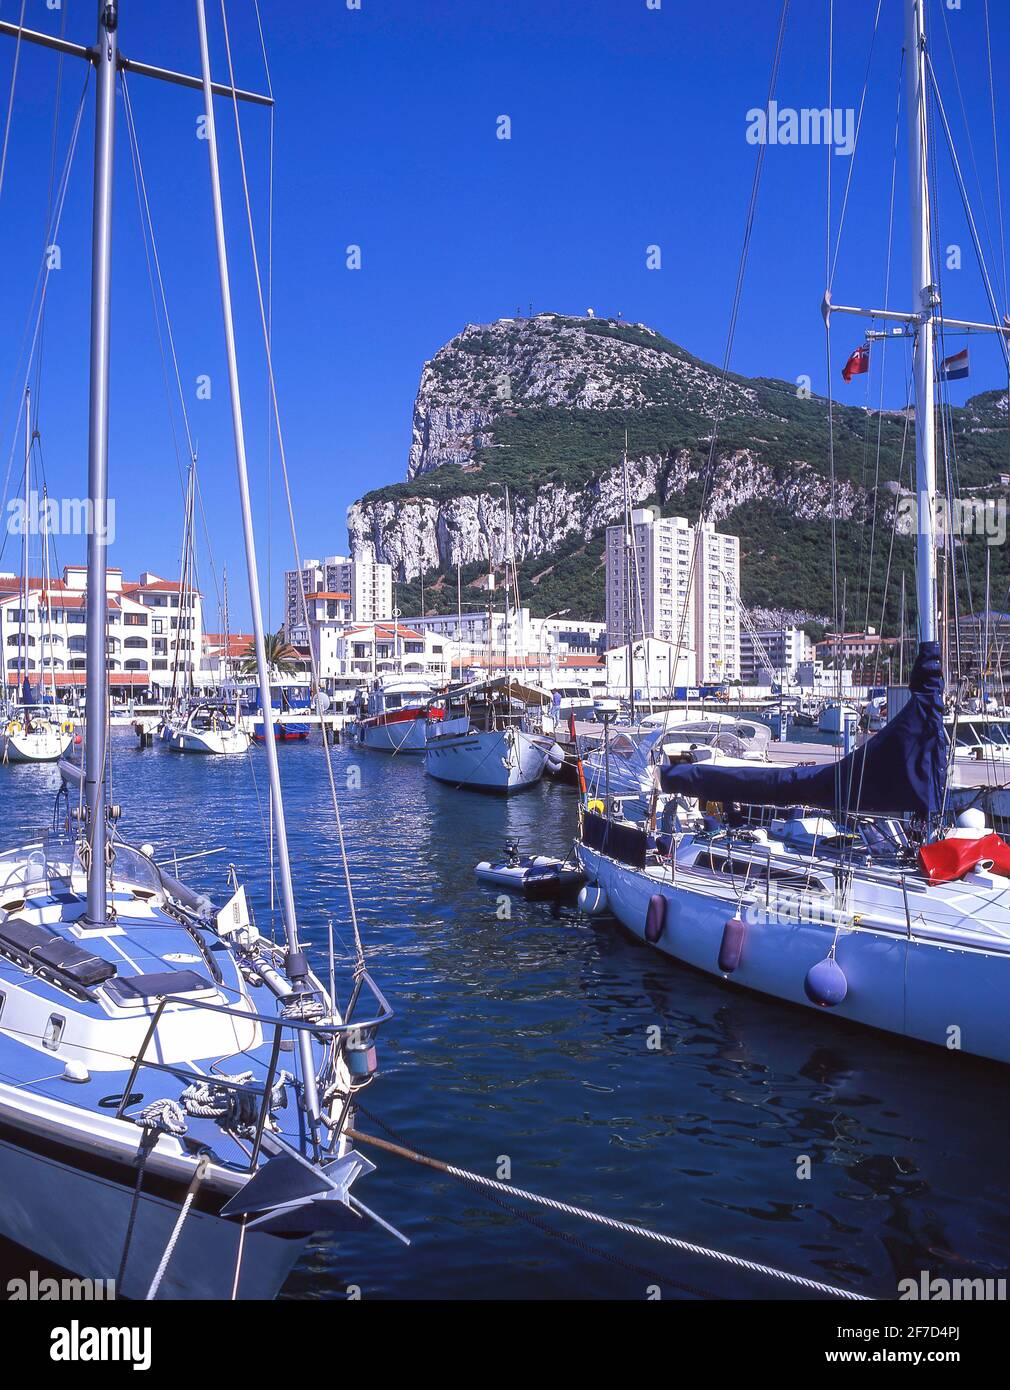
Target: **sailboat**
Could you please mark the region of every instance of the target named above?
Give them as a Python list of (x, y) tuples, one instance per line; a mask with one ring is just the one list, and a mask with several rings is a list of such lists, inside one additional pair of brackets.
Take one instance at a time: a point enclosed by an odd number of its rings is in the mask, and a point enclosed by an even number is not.
[(610, 910), (628, 931), (668, 957), (772, 998), (947, 1049), (1010, 1063), (1005, 1001), (1010, 983), (1010, 849), (986, 828), (978, 810), (966, 812), (953, 827), (948, 808), (948, 743), (944, 729), (944, 685), (938, 637), (935, 534), (934, 335), (939, 325), (970, 331), (1005, 331), (1002, 326), (941, 318), (931, 247), (925, 0), (901, 0), (905, 14), (905, 63), (910, 159), (913, 304), (909, 313), (836, 307), (826, 295), (823, 314), (854, 313), (900, 323), (913, 338), (917, 493), (920, 503), (917, 543), (918, 654), (909, 680), (907, 701), (880, 732), (834, 765), (783, 769), (681, 765), (660, 770), (663, 791), (723, 804), (723, 823), (678, 833), (664, 845), (649, 827), (585, 810), (576, 853), (594, 888), (593, 906)]
[[(494, 572), (488, 575), (489, 672), (487, 678), (450, 687), (444, 698), (444, 710), (426, 724), (425, 770), (431, 777), (454, 786), (508, 795), (528, 788), (540, 780), (547, 768), (559, 769), (565, 754), (553, 737), (552, 696), (545, 690), (509, 670), (510, 606), (521, 623), (517, 569), (512, 539), (509, 493), (506, 487), (504, 508), (506, 532), (506, 581), (504, 611), (504, 673), (496, 678), (493, 674), (494, 625)], [(522, 639), (519, 635), (517, 661), (523, 661)]]
[(31, 585), (29, 577), (29, 531), (32, 438), (30, 390), (26, 388), (24, 397), (25, 425), (24, 473), (25, 509), (23, 536), (17, 682), (20, 699), (7, 704), (0, 727), (0, 762), (19, 763), (57, 761), (68, 752), (74, 737), (74, 725), (67, 712), (59, 708), (52, 657), (52, 633), (45, 631), (49, 602), (49, 549), (45, 523), (47, 508), (43, 505), (43, 571), (38, 598), (40, 646), (47, 653), (40, 660), (40, 689), (44, 695), (47, 664), (50, 678), (50, 703), (33, 699), (29, 672), (33, 664), (29, 656), (29, 647), (35, 640), (31, 633)]
[[(373, 1222), (397, 1235), (357, 1197), (358, 1183), (373, 1167), (347, 1139), (358, 1092), (375, 1074), (374, 1033), (392, 1012), (360, 959), (344, 1010), (311, 967), (300, 935), (276, 750), (265, 744), (285, 942), (279, 946), (258, 931), (242, 885), (219, 904), (160, 869), (149, 845), (127, 843), (106, 790), (108, 681), (105, 657), (106, 532), (96, 524), (88, 538), (87, 637), (89, 654), (83, 767), (61, 763), (65, 783), (52, 833), (4, 850), (0, 908), (0, 1235), (79, 1276), (115, 1280), (117, 1293), (134, 1298), (266, 1298), (275, 1295), (310, 1236)], [(94, 64), (97, 73), (92, 257), (89, 494), (95, 517), (105, 518), (107, 501), (112, 197), (116, 76), (121, 68), (118, 0), (100, 0), (96, 47), (90, 50), (18, 28), (21, 40), (56, 47)], [(202, 71), (199, 80), (144, 65), (145, 74), (202, 88), (238, 475), (259, 685), (268, 708), (269, 682), (248, 482), (214, 118), (213, 93), (253, 98), (211, 82), (204, 0), (196, 0)]]
[(171, 751), (219, 756), (245, 754), (250, 747), (251, 736), (240, 722), (237, 696), (233, 711), (219, 701), (195, 702), (193, 698), (193, 656), (189, 626), (195, 598), (196, 460), (195, 453), (190, 459), (187, 481), (179, 589), (179, 611), (174, 648), (173, 675), (170, 699), (158, 733)]

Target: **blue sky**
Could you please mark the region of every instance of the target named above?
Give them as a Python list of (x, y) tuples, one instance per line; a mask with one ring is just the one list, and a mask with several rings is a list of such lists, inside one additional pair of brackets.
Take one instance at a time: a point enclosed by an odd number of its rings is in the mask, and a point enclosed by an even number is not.
[[(617, 314), (649, 323), (703, 358), (721, 360), (755, 152), (745, 138), (747, 109), (764, 104), (779, 0), (723, 0), (713, 5), (627, 0), (375, 0), (306, 6), (260, 0), (277, 107), (274, 242), (275, 355), (303, 554), (343, 551), (347, 503), (405, 474), (412, 400), (423, 362), (463, 326), (526, 308)], [(201, 95), (134, 77), (129, 81), (210, 522), (215, 568), (228, 567), (234, 622), (246, 609), (204, 142), (195, 139)], [(111, 478), (118, 512), (113, 560), (131, 575), (145, 566), (171, 576), (178, 564), (181, 499), (123, 121), (119, 126), (116, 204)], [(826, 153), (822, 146), (769, 148), (732, 367), (826, 385), (819, 301), (824, 290)], [(14, 441), (22, 342), (46, 209), (57, 57), (22, 48), (0, 212), (0, 465)], [(91, 167), (89, 102), (59, 238), (63, 267), (51, 277), (40, 395), (40, 425), (49, 492), (78, 497), (85, 489)], [(899, 0), (884, 0), (835, 286), (836, 300), (882, 302), (901, 18)], [(267, 392), (228, 104), (218, 102), (246, 411), (264, 573), (269, 548), (271, 617), (280, 619), (279, 575), (292, 553), (277, 477), (267, 489)], [(945, 18), (959, 66), (986, 214), (997, 236), (982, 0), (967, 0)], [(827, 103), (827, 0), (792, 0), (778, 91), (781, 105), (819, 108)], [(196, 18), (189, 0), (159, 6), (124, 0), (119, 35), (124, 54), (196, 73)], [(963, 270), (943, 273), (947, 309), (961, 317), (988, 317), (944, 150), (937, 150), (942, 242), (963, 245)], [(856, 107), (863, 86), (875, 1), (836, 6), (834, 105)], [(262, 88), (265, 78), (251, 3), (230, 2), (229, 19), (239, 85)], [(267, 114), (251, 107), (242, 112), (261, 249), (266, 246)], [(908, 305), (904, 138), (898, 162), (892, 305)], [(964, 134), (939, 0), (932, 0), (933, 53), (957, 139)], [(975, 340), (971, 382), (953, 387), (954, 400), (1002, 382), (996, 344)], [(83, 78), (81, 63), (64, 60), (59, 148), (62, 161)], [(68, 37), (93, 42), (93, 0), (65, 0)], [(998, 73), (1010, 40), (1010, 6), (991, 4)], [(219, 3), (208, 3), (215, 76), (226, 75)], [(26, 23), (54, 33), (62, 14), (28, 0)], [(0, 43), (0, 121), (5, 108), (15, 44)], [(833, 334), (836, 359), (861, 339), (860, 325), (840, 323)], [(831, 155), (836, 215), (851, 160)], [(885, 399), (901, 403), (900, 353), (894, 352)], [(867, 379), (844, 388), (835, 360), (835, 386), (845, 400), (866, 400)], [(361, 245), (362, 270), (345, 268), (347, 244)], [(662, 247), (662, 270), (646, 270), (647, 246)], [(196, 377), (211, 376), (211, 400), (196, 399)], [(510, 116), (512, 140), (496, 140), (496, 119)], [(74, 540), (60, 541), (59, 561), (79, 559)], [(2, 0), (0, 18), (16, 19), (21, 0)], [(962, 159), (977, 202), (970, 152), (962, 140)], [(200, 571), (210, 600), (213, 592), (205, 546)]]

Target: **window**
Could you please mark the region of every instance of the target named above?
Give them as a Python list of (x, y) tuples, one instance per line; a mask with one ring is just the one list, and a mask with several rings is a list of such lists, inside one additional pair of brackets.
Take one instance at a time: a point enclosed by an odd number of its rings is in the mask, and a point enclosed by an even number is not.
[(152, 630), (154, 634), (161, 634), (163, 631), (163, 620), (159, 619), (152, 619)]
[(86, 660), (79, 658), (70, 659), (69, 668), (72, 671), (84, 671), (86, 668)]
[(144, 613), (125, 612), (123, 618), (124, 624), (130, 626), (148, 626), (148, 615)]
[(146, 649), (148, 639), (136, 636), (131, 636), (126, 638), (123, 644), (125, 648), (132, 649)]
[(146, 661), (138, 659), (132, 659), (125, 662), (124, 669), (128, 671), (145, 671), (148, 669)]

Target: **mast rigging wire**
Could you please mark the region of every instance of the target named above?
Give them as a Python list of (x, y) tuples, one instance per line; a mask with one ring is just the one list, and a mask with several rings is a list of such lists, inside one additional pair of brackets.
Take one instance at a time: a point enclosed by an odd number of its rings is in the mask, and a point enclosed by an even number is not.
[[(304, 578), (299, 560), (300, 552), (281, 421), (268, 322), (252, 210), (238, 102), (234, 87), (234, 70), (225, 0), (220, 1), (228, 69), (232, 83), (232, 104), (251, 252), (277, 438), (278, 452), (281, 467), (302, 610), (309, 636), (310, 664), (315, 685), (321, 724), (322, 743), (357, 955), (357, 972), (364, 970), (364, 954), (332, 762), (332, 754), (326, 734), (325, 715), (321, 708), (318, 662), (312, 645)], [(265, 733), (270, 738), (270, 712), (263, 710)], [(268, 67), (266, 73), (268, 96), (273, 96)]]

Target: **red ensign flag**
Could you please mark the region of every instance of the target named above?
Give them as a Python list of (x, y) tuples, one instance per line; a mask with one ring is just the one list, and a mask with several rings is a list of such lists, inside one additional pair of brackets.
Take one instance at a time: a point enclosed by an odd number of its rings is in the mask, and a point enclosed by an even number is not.
[(854, 375), (863, 374), (869, 371), (869, 361), (870, 345), (865, 343), (852, 352), (842, 371), (843, 380), (848, 384)]

